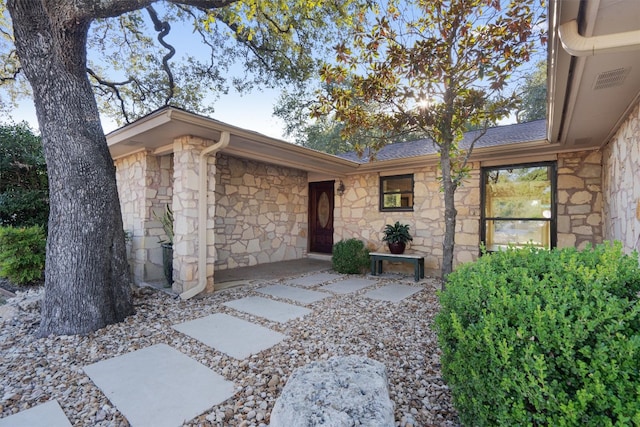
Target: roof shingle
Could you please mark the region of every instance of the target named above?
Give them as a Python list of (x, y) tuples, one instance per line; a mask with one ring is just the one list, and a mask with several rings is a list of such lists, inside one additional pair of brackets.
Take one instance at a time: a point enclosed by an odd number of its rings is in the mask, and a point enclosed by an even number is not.
[[(546, 120), (542, 119), (525, 123), (500, 126), (487, 129), (486, 133), (476, 142), (475, 148), (490, 147), (520, 143), (544, 140), (546, 139)], [(375, 156), (375, 161), (381, 161), (415, 157), (438, 153), (437, 147), (430, 138), (412, 141), (389, 144), (382, 148)], [(369, 154), (367, 149), (361, 158), (354, 152), (338, 154), (339, 157), (359, 163), (369, 163)], [(463, 140), (460, 145), (461, 148), (468, 148), (471, 143), (480, 131), (472, 131), (466, 133)]]

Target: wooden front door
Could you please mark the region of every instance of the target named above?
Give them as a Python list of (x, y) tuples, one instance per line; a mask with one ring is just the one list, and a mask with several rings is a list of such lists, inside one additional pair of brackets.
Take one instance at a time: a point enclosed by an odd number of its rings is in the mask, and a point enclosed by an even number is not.
[(332, 254), (333, 238), (334, 185), (334, 181), (325, 181), (323, 182), (315, 182), (309, 184), (309, 226), (310, 252)]

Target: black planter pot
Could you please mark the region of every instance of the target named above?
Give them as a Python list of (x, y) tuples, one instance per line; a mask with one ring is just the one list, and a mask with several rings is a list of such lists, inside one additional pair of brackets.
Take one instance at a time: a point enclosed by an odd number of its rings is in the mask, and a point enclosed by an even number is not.
[(404, 253), (404, 252), (406, 245), (404, 242), (395, 242), (391, 243), (391, 241), (388, 245), (389, 249), (392, 254), (400, 254)]
[(167, 281), (168, 286), (172, 286), (173, 282), (173, 249), (171, 243), (165, 243), (161, 244), (163, 256), (163, 263), (164, 275)]

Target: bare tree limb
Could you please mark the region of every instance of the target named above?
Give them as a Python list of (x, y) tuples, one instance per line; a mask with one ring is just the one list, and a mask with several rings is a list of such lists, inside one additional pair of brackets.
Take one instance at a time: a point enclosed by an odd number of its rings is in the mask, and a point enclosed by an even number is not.
[(168, 93), (165, 99), (165, 105), (168, 105), (174, 95), (175, 83), (173, 74), (168, 61), (174, 56), (176, 51), (174, 47), (166, 42), (164, 39), (169, 33), (171, 28), (169, 23), (166, 21), (160, 21), (156, 11), (150, 4), (146, 9), (154, 24), (154, 28), (159, 33), (157, 38), (160, 44), (170, 51), (162, 58), (163, 68), (168, 78)]
[(131, 83), (134, 79), (129, 79), (123, 82), (116, 83), (107, 81), (99, 77), (94, 71), (87, 67), (87, 73), (93, 77), (98, 83), (109, 88), (111, 92), (116, 96), (119, 102), (122, 114), (123, 114), (126, 123), (130, 123), (130, 118), (128, 114), (126, 109), (126, 105), (124, 100), (121, 96), (118, 86), (123, 86)]
[[(104, 18), (115, 17), (135, 10), (139, 10), (158, 2), (158, 0), (105, 0), (101, 1), (89, 0), (76, 0), (73, 5), (73, 11), (76, 15), (70, 16), (70, 19), (86, 19), (90, 20), (98, 18)], [(224, 7), (234, 3), (239, 0), (168, 0), (169, 3), (186, 5), (208, 9), (215, 9)]]

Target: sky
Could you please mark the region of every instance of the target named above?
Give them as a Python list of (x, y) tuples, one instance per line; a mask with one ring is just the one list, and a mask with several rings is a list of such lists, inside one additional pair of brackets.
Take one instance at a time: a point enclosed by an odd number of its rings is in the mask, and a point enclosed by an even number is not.
[[(233, 88), (229, 88), (229, 94), (221, 95), (213, 104), (215, 111), (210, 116), (215, 119), (229, 124), (264, 134), (268, 136), (285, 140), (293, 139), (284, 136), (284, 122), (280, 119), (273, 116), (273, 110), (280, 93), (279, 89), (254, 90), (240, 95)], [(173, 61), (180, 61), (181, 51), (194, 49), (194, 41), (191, 29), (173, 21), (171, 31), (167, 40), (179, 50)], [(15, 122), (26, 121), (36, 130), (38, 126), (34, 107), (31, 99), (21, 99), (18, 109), (12, 112), (10, 119)], [(104, 116), (102, 123), (106, 134), (118, 128), (115, 122)], [(231, 76), (235, 72), (239, 74), (243, 72), (239, 66), (235, 69), (230, 69)], [(512, 123), (515, 118), (509, 117), (499, 124)], [(5, 121), (4, 118), (0, 117), (0, 122)], [(153, 35), (152, 31), (147, 34)], [(195, 43), (199, 43), (198, 39)]]
[[(230, 86), (228, 94), (219, 96), (213, 103), (215, 111), (208, 115), (217, 120), (276, 138), (287, 140), (284, 136), (284, 122), (280, 119), (273, 116), (273, 110), (280, 94), (280, 89), (269, 89), (246, 91), (241, 95)], [(167, 41), (175, 47), (177, 51), (172, 61), (177, 64), (186, 52), (193, 53), (197, 46), (202, 46), (199, 39), (193, 35), (192, 30), (182, 23), (173, 21)], [(32, 99), (20, 99), (18, 108), (12, 111), (9, 117), (0, 117), (0, 122), (10, 121), (17, 122), (26, 121), (35, 129), (39, 128)], [(114, 121), (103, 115), (102, 124), (106, 134), (120, 127)], [(149, 26), (146, 33), (152, 37), (156, 37), (152, 25), (146, 13), (142, 13)], [(240, 64), (230, 68), (230, 76), (239, 75), (243, 72)], [(157, 4), (157, 10), (162, 14), (162, 6)], [(206, 53), (204, 46), (201, 50)]]
[[(254, 91), (250, 93), (240, 95), (230, 88), (229, 94), (221, 96), (214, 104), (215, 112), (210, 116), (219, 121), (264, 134), (271, 137), (287, 140), (283, 134), (284, 122), (278, 118), (272, 115), (273, 109), (279, 95), (279, 91), (275, 90)], [(15, 122), (27, 121), (34, 130), (38, 128), (35, 108), (31, 99), (22, 99), (19, 104), (19, 108), (12, 112), (11, 119)], [(103, 116), (102, 124), (104, 131), (108, 133), (118, 128), (114, 122)]]

